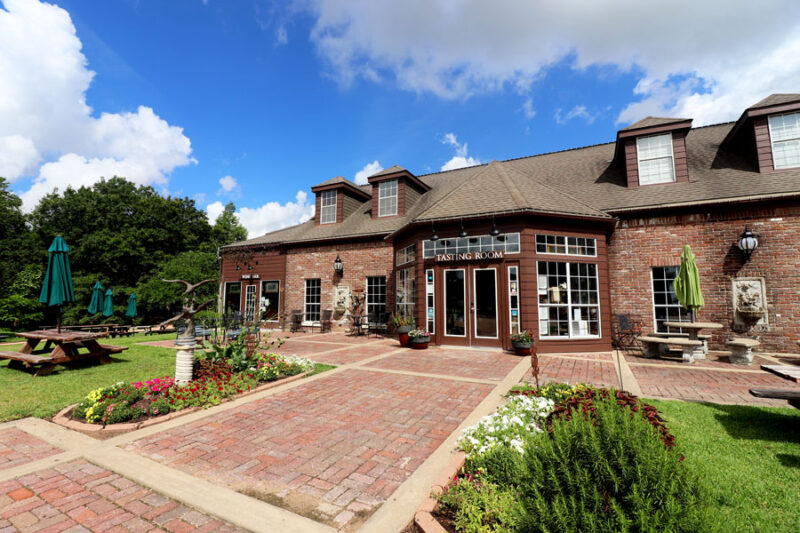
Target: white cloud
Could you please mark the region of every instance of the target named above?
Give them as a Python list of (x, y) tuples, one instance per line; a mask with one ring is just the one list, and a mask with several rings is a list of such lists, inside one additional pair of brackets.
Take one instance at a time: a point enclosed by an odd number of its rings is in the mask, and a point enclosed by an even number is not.
[[(309, 203), (307, 193), (301, 190), (297, 192), (294, 202), (287, 202), (283, 204), (276, 202), (269, 202), (257, 208), (244, 207), (238, 210), (236, 214), (240, 222), (248, 231), (249, 238), (253, 238), (272, 231), (307, 221), (314, 216), (315, 207), (313, 202)], [(213, 223), (225, 207), (220, 201), (207, 205), (206, 210), (208, 218)]]
[(0, 159), (0, 175), (32, 178), (33, 184), (21, 194), (25, 209), (30, 210), (42, 196), (57, 188), (92, 184), (102, 177), (123, 176), (138, 184), (163, 185), (174, 168), (196, 162), (191, 156), (191, 143), (179, 127), (169, 125), (149, 107), (141, 106), (134, 112), (106, 113), (96, 116), (86, 102), (86, 93), (95, 74), (87, 68), (87, 60), (81, 51), (82, 45), (68, 13), (57, 6), (32, 0), (1, 0), (5, 10), (0, 9), (0, 76), (3, 85), (0, 91)]
[(451, 133), (446, 133), (442, 139), (442, 143), (455, 147), (456, 155), (442, 165), (440, 170), (444, 171), (457, 169), (482, 164), (478, 159), (468, 156), (468, 148), (467, 143), (459, 143), (455, 134)]
[(576, 69), (609, 66), (636, 73), (642, 79), (634, 94), (639, 100), (620, 115), (622, 122), (637, 119), (648, 113), (693, 115), (696, 124), (736, 118), (743, 108), (772, 92), (796, 92), (800, 82), (800, 1), (780, 0), (765, 3), (740, 0), (677, 0), (669, 3), (632, 0), (537, 2), (514, 0), (483, 1), (413, 0), (398, 3), (388, 0), (295, 0), (295, 7), (306, 8), (316, 20), (310, 36), (332, 75), (345, 86), (358, 79), (381, 81), (391, 80), (403, 89), (457, 99), (509, 87), (523, 94), (556, 63), (566, 60)]
[(377, 159), (374, 162), (368, 163), (360, 170), (355, 174), (354, 178), (354, 182), (359, 185), (366, 184), (369, 177), (385, 169), (381, 165)]
[(275, 42), (276, 46), (284, 45), (288, 43), (288, 33), (284, 25), (280, 25), (277, 29), (275, 33)]
[(239, 190), (239, 185), (236, 179), (229, 175), (227, 175), (219, 179), (219, 183), (222, 189), (217, 194), (230, 193)]
[(561, 108), (557, 108), (554, 114), (555, 121), (559, 124), (565, 124), (575, 118), (580, 118), (586, 121), (587, 124), (592, 124), (598, 116), (589, 112), (585, 105), (576, 105), (565, 114), (564, 115)]
[(223, 213), (225, 206), (221, 201), (216, 201), (211, 203), (206, 206), (206, 215), (208, 219), (210, 224), (214, 224), (219, 216)]
[(525, 118), (529, 120), (535, 118), (536, 112), (533, 106), (532, 99), (528, 97), (523, 103), (522, 110)]

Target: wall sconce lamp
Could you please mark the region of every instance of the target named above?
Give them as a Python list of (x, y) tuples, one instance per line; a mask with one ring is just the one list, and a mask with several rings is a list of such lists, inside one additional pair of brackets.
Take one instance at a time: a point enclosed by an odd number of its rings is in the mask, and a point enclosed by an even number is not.
[(343, 263), (341, 259), (337, 253), (337, 256), (333, 264), (334, 272), (337, 274), (341, 276), (343, 273)]
[(237, 264), (236, 266), (236, 270), (239, 271), (241, 270), (241, 265)]
[(748, 226), (746, 226), (744, 231), (741, 235), (737, 244), (744, 256), (744, 262), (747, 262), (752, 254), (758, 246), (758, 241), (754, 234), (750, 231)]

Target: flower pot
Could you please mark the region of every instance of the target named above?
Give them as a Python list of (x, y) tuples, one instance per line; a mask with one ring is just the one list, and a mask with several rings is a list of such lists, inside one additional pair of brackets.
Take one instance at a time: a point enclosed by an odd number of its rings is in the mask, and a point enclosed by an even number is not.
[(415, 326), (398, 326), (397, 329), (398, 337), (401, 347), (407, 347), (409, 344), (409, 338), (408, 334)]
[(417, 349), (427, 349), (430, 341), (430, 337), (415, 337), (409, 340), (412, 348)]
[(516, 342), (512, 342), (512, 346), (516, 354), (522, 356), (526, 356), (531, 354), (532, 348), (532, 344), (530, 343)]

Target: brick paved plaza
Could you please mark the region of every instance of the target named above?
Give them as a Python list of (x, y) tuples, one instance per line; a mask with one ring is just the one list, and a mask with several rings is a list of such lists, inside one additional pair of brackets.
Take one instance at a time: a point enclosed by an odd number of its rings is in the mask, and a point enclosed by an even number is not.
[[(498, 351), (432, 347), (424, 351), (400, 349), (395, 340), (316, 333), (295, 335), (278, 349), (282, 353), (299, 355), (339, 366), (335, 370), (107, 440), (98, 440), (35, 418), (0, 424), (0, 531), (335, 531), (385, 531), (402, 529), (450, 456), (457, 429), (492, 411), (507, 388), (522, 379), (530, 379), (530, 360)], [(709, 360), (690, 365), (667, 359), (645, 359), (634, 353), (550, 354), (540, 356), (540, 382), (557, 381), (619, 387), (650, 397), (730, 403), (786, 406), (785, 402), (752, 398), (747, 392), (750, 387), (800, 388), (795, 384), (760, 369), (758, 365), (798, 362), (797, 357), (760, 354), (750, 368), (731, 365), (725, 355), (711, 353)]]

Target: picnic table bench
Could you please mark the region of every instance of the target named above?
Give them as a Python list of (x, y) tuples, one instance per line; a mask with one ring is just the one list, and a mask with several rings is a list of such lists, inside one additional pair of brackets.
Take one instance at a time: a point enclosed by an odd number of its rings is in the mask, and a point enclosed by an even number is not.
[(659, 346), (679, 346), (682, 351), (682, 358), (684, 363), (692, 363), (694, 360), (694, 356), (698, 349), (702, 351), (703, 342), (699, 340), (694, 340), (682, 337), (667, 337), (643, 336), (638, 339), (643, 344), (643, 356), (650, 358), (660, 357)]
[(756, 397), (762, 398), (779, 399), (788, 400), (789, 404), (796, 408), (800, 409), (800, 390), (761, 389), (750, 389), (750, 394)]
[(760, 342), (754, 339), (746, 338), (735, 338), (726, 342), (726, 345), (731, 348), (730, 362), (734, 364), (747, 365), (752, 364), (753, 358), (752, 349), (760, 345)]
[[(25, 338), (27, 342), (17, 351), (0, 351), (0, 359), (9, 359), (9, 368), (20, 369), (36, 369), (34, 377), (50, 374), (57, 365), (82, 360), (95, 360), (102, 364), (106, 364), (112, 362), (109, 356), (114, 353), (120, 353), (129, 347), (101, 344), (96, 340), (105, 336), (86, 332), (47, 330), (41, 330), (36, 332), (18, 333), (18, 336)], [(35, 349), (41, 341), (45, 341), (45, 347), (40, 350)], [(51, 352), (47, 353), (50, 349), (51, 345), (55, 345)]]

